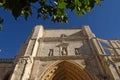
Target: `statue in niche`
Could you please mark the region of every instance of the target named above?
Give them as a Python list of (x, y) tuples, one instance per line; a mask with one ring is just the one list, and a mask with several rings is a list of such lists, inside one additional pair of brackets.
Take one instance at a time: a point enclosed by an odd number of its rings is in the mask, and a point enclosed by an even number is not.
[(75, 48), (75, 55), (80, 55), (79, 48)]
[(63, 46), (64, 47), (60, 47), (60, 51), (61, 55), (67, 55), (68, 54), (67, 49), (67, 47)]
[(53, 49), (49, 49), (49, 53), (48, 56), (53, 56)]
[(58, 45), (55, 47), (59, 47), (59, 54), (62, 55), (68, 55), (68, 53), (67, 49), (68, 43), (62, 43)]

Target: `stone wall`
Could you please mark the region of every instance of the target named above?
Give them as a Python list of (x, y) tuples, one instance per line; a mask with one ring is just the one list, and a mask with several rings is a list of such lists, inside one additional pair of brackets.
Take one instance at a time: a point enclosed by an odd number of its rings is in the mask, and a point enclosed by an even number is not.
[(0, 61), (0, 80), (8, 80), (12, 72), (13, 66), (13, 60), (15, 59), (7, 58), (8, 59), (4, 58), (5, 59), (1, 58)]
[[(119, 80), (120, 78), (120, 41), (116, 40), (105, 40), (97, 38), (95, 36), (90, 29), (89, 26), (85, 26), (81, 28), (77, 29), (44, 29), (42, 25), (37, 25), (34, 29), (30, 36), (27, 40), (23, 45), (20, 51), (15, 60), (16, 63), (13, 67), (13, 59), (0, 59), (0, 73), (4, 73), (0, 75), (0, 80), (8, 80), (8, 76), (11, 75), (10, 80), (58, 80), (58, 78), (64, 79), (66, 78), (62, 78), (65, 74), (65, 77), (67, 77), (67, 80), (71, 79), (74, 80), (81, 80), (81, 76), (83, 80)], [(105, 51), (108, 50), (109, 54)], [(14, 66), (14, 70), (12, 72), (12, 70)], [(56, 77), (53, 76), (56, 75)], [(52, 78), (54, 77), (55, 79)]]

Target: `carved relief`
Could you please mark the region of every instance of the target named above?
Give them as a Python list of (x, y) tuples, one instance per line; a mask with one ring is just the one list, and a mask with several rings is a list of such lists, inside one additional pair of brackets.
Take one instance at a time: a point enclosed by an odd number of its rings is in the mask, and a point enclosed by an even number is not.
[(67, 47), (60, 47), (60, 51), (61, 55), (67, 55), (68, 54), (67, 49)]
[(27, 59), (20, 58), (18, 62), (16, 63), (21, 64), (26, 64), (27, 63)]
[(67, 51), (68, 43), (63, 43), (62, 41), (62, 43), (56, 46), (57, 47), (59, 48), (59, 55), (68, 55), (68, 49)]
[(32, 63), (32, 61), (30, 57), (23, 57), (19, 58), (19, 59), (17, 63), (20, 64)]

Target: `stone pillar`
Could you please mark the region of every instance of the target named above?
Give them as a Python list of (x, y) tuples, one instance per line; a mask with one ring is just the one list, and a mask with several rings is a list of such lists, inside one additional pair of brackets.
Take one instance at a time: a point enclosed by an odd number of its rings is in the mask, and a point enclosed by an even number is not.
[(26, 57), (25, 59), (26, 61), (26, 65), (25, 63), (24, 68), (21, 78), (21, 80), (29, 80), (32, 68), (33, 64), (33, 59), (30, 57)]
[[(15, 65), (15, 69), (14, 67), (13, 74), (11, 76), (10, 80), (28, 80), (30, 77), (31, 71), (33, 64), (34, 61), (33, 60), (34, 57), (36, 56), (38, 47), (39, 45), (39, 37), (40, 39), (43, 35), (43, 26), (39, 25), (37, 25), (34, 29), (32, 35), (30, 37), (26, 42), (28, 44), (26, 50), (25, 49), (24, 53), (19, 53), (23, 55), (16, 58), (19, 58), (15, 61), (17, 62)], [(22, 52), (21, 50), (20, 52)]]
[(90, 39), (96, 36), (92, 33), (92, 32), (88, 25), (85, 25), (82, 27), (83, 35), (89, 38)]
[(19, 58), (19, 60), (16, 64), (12, 75), (11, 76), (10, 80), (28, 80), (30, 76), (30, 73), (32, 68), (33, 62), (32, 58), (28, 56), (29, 57), (23, 57)]
[(34, 28), (32, 36), (28, 43), (28, 46), (24, 55), (25, 56), (29, 56), (29, 55), (33, 57), (36, 56), (38, 47), (39, 45), (39, 38), (42, 38), (43, 34), (43, 32), (44, 30), (42, 25), (38, 25)]

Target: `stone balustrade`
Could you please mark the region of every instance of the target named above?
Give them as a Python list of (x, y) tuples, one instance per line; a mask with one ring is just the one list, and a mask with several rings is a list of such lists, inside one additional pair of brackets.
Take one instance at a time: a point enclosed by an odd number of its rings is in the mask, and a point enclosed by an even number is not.
[(14, 61), (14, 58), (0, 58), (0, 63), (10, 63)]

